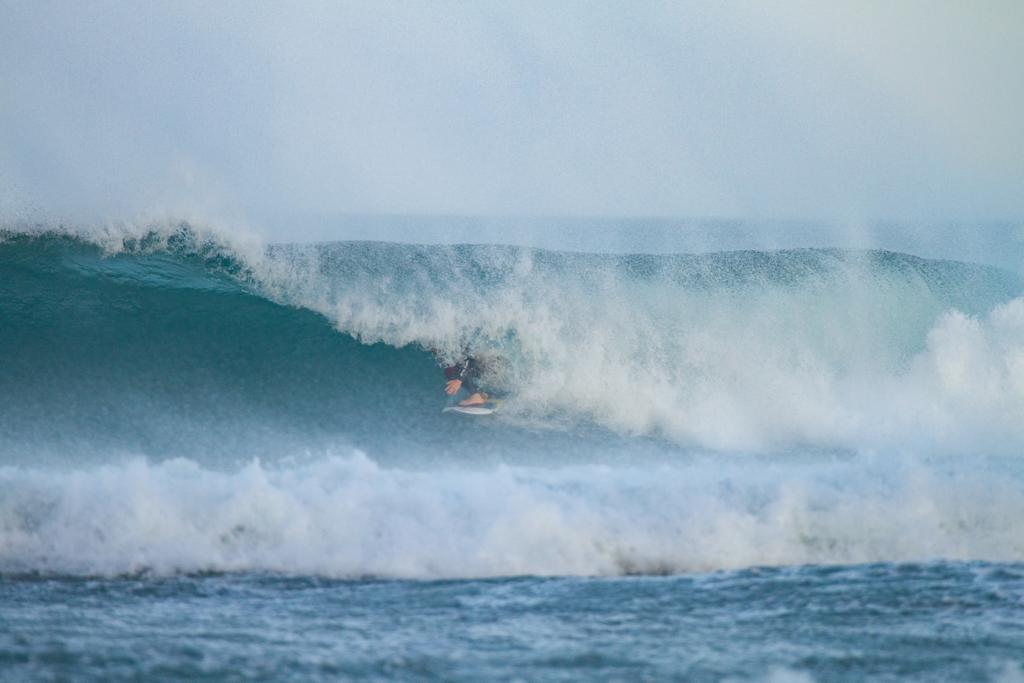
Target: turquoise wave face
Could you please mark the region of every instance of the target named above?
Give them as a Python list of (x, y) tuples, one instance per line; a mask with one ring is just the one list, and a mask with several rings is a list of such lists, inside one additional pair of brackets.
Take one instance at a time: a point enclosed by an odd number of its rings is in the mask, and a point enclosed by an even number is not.
[(371, 429), (388, 429), (398, 416), (411, 425), (436, 412), (436, 368), (423, 350), (392, 348), (382, 344), (366, 346), (333, 329), (324, 317), (311, 311), (281, 305), (250, 292), (242, 266), (231, 258), (178, 249), (107, 255), (96, 245), (62, 237), (22, 238), (0, 245), (2, 264), (0, 353), (6, 359), (0, 393), (15, 398), (0, 417), (0, 451), (38, 454), (40, 449), (59, 454), (93, 450), (164, 455), (193, 454), (197, 451), (268, 456), (277, 440), (304, 440), (312, 445), (344, 434), (355, 438)]
[[(579, 439), (653, 439), (664, 447), (754, 451), (802, 445), (854, 449), (892, 442), (934, 445), (936, 432), (952, 447), (1024, 443), (1015, 415), (1024, 402), (1012, 362), (1024, 344), (1019, 277), (998, 269), (881, 251), (803, 250), (660, 256), (571, 254), (500, 246), (423, 246), (365, 242), (275, 246), (246, 254), (183, 226), (172, 231), (106, 241), (58, 233), (6, 233), (0, 243), (0, 352), (4, 361), (0, 392), (11, 399), (0, 417), (0, 450), (28, 458), (90, 451), (225, 457), (273, 456), (282, 442), (314, 451), (340, 442), (383, 452), (483, 457), (506, 448), (570, 451)], [(485, 423), (442, 418), (441, 362), (467, 354), (498, 360), (492, 384), (510, 395), (502, 418)]]

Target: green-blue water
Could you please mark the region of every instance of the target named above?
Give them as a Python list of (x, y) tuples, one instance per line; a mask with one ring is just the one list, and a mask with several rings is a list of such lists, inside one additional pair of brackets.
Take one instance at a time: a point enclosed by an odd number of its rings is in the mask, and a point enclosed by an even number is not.
[[(882, 250), (804, 249), (663, 255), (575, 254), (504, 246), (422, 246), (367, 242), (252, 247), (177, 226), (132, 237), (86, 237), (58, 231), (7, 231), (0, 247), (0, 678), (76, 680), (286, 678), (597, 680), (1020, 680), (1024, 663), (1024, 426), (1024, 302), (1019, 275), (1003, 269)], [(493, 419), (443, 415), (442, 364), (468, 352), (489, 362), (488, 384), (508, 400)]]

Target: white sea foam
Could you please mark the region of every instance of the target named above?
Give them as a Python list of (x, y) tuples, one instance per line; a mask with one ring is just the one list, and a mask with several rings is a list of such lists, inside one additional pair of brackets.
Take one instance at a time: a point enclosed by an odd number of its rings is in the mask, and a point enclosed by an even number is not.
[[(920, 274), (869, 265), (859, 256), (807, 254), (822, 269), (791, 282), (772, 281), (770, 272), (753, 273), (740, 285), (693, 286), (676, 283), (671, 273), (632, 280), (611, 262), (581, 263), (568, 259), (562, 268), (539, 265), (536, 251), (478, 247), (468, 259), (437, 247), (425, 255), (397, 251), (386, 258), (377, 253), (357, 268), (314, 250), (265, 259), (254, 272), (270, 297), (324, 313), (339, 330), (368, 342), (435, 347), (450, 359), (466, 348), (510, 357), (505, 383), (515, 394), (506, 415), (584, 417), (621, 432), (663, 435), (678, 443), (722, 450), (765, 450), (808, 444), (829, 447), (917, 447), (947, 452), (965, 449), (1017, 454), (1024, 442), (1024, 300), (992, 295), (971, 314), (950, 303), (959, 293), (935, 293), (944, 283), (929, 282)], [(497, 283), (482, 288), (475, 268), (492, 275)]]
[(596, 575), (703, 571), (762, 565), (929, 560), (933, 559), (1024, 561), (1024, 493), (1018, 474), (1001, 470), (885, 462), (879, 458), (805, 465), (699, 463), (631, 468), (589, 466), (555, 469), (504, 467), (488, 470), (409, 471), (383, 468), (359, 452), (347, 457), (326, 457), (301, 465), (267, 467), (255, 462), (234, 471), (211, 471), (185, 459), (154, 464), (139, 460), (76, 471), (0, 468), (0, 571), (98, 575), (138, 572), (266, 571), (341, 577), (377, 576), (426, 578), (519, 575)]

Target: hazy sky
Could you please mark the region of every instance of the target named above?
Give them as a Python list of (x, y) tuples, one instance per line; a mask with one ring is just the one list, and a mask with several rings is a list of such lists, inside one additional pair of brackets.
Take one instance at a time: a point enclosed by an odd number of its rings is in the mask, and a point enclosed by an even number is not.
[(117, 214), (147, 210), (240, 212), (646, 215), (747, 218), (902, 219), (1020, 219), (1024, 212), (1024, 2), (607, 2), (195, 2), (0, 2), (0, 211), (22, 217), (33, 212)]

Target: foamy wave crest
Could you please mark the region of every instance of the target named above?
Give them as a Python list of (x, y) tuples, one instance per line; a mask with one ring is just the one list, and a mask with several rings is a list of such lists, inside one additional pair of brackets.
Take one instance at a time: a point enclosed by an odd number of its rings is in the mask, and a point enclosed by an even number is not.
[(583, 417), (622, 432), (665, 436), (678, 443), (722, 450), (760, 450), (808, 444), (832, 447), (927, 445), (944, 451), (969, 445), (985, 450), (1018, 451), (1024, 444), (1024, 388), (1016, 378), (1024, 342), (1017, 276), (1002, 271), (960, 263), (928, 261), (903, 254), (830, 250), (719, 253), (700, 256), (607, 256), (555, 253), (503, 247), (412, 247), (377, 243), (274, 249), (254, 272), (262, 291), (276, 300), (319, 311), (340, 330), (365, 341), (430, 346), (449, 359), (466, 352), (504, 357), (505, 383), (515, 394), (506, 414), (547, 417), (553, 414)]
[(978, 450), (999, 451), (1001, 442), (1009, 453), (1019, 454), (1024, 443), (1024, 298), (1017, 298), (982, 316), (969, 316), (959, 311), (946, 312), (928, 332), (925, 350), (914, 358), (905, 374), (881, 385), (885, 396), (884, 409), (875, 411), (876, 424), (882, 432), (887, 428), (909, 430), (920, 445), (965, 451)]
[(503, 467), (486, 471), (453, 470), (419, 471), (385, 469), (358, 452), (350, 457), (329, 457), (303, 465), (268, 467), (255, 462), (233, 472), (211, 471), (185, 459), (153, 464), (140, 460), (77, 471), (0, 468), (0, 572), (105, 575), (145, 572), (264, 571), (336, 577), (479, 577), (513, 575), (601, 575), (688, 572), (762, 565), (951, 559), (1024, 560), (1024, 539), (1019, 522), (1024, 512), (1024, 493), (1018, 472), (895, 464), (868, 461), (796, 466), (769, 465), (737, 467), (697, 463), (636, 469), (585, 466), (557, 469)]

